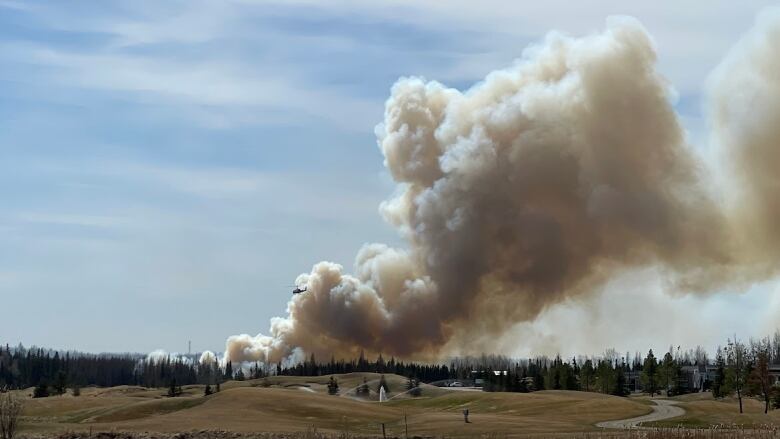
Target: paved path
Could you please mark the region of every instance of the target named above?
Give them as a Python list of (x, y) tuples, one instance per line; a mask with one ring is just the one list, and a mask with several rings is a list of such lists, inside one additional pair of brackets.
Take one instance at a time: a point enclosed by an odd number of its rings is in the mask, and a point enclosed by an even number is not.
[(643, 416), (627, 419), (601, 422), (596, 424), (597, 427), (604, 428), (621, 429), (636, 428), (639, 423), (663, 420), (680, 416), (685, 415), (685, 410), (680, 407), (676, 406), (677, 401), (658, 399), (653, 399), (652, 401), (657, 405), (652, 406), (653, 412)]

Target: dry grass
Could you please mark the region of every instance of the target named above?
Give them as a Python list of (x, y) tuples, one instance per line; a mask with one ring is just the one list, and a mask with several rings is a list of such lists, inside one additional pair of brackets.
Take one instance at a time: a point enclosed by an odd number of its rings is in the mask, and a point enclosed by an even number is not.
[(682, 396), (674, 399), (684, 402), (680, 405), (686, 410), (686, 414), (681, 417), (648, 424), (653, 427), (720, 428), (758, 428), (775, 429), (780, 427), (780, 410), (770, 410), (768, 414), (764, 414), (764, 407), (763, 402), (748, 398), (743, 398), (744, 413), (740, 414), (736, 398), (728, 398), (717, 400), (713, 399), (709, 393)]
[[(548, 391), (525, 394), (469, 392), (426, 387), (419, 398), (403, 396), (386, 403), (358, 400), (350, 395), (328, 396), (326, 386), (329, 376), (319, 377), (272, 377), (268, 379), (226, 383), (218, 394), (202, 397), (203, 386), (188, 386), (182, 398), (164, 398), (165, 389), (148, 389), (126, 386), (108, 389), (86, 388), (78, 398), (67, 395), (27, 401), (22, 427), (26, 434), (99, 431), (151, 432), (161, 435), (193, 431), (200, 432), (226, 430), (239, 437), (265, 432), (290, 437), (309, 434), (316, 429), (317, 435), (336, 436), (380, 436), (382, 422), (388, 437), (404, 437), (408, 427), (410, 437), (548, 437), (715, 437), (710, 430), (702, 430), (711, 436), (679, 436), (684, 433), (696, 435), (698, 430), (644, 430), (640, 432), (601, 431), (592, 425), (600, 421), (635, 417), (650, 412), (649, 398), (622, 398), (584, 392)], [(680, 405), (690, 412), (684, 416), (656, 426), (671, 427), (679, 425), (697, 427), (730, 420), (736, 411), (732, 401), (719, 402), (698, 395), (681, 397)], [(376, 374), (350, 374), (338, 377), (342, 392), (358, 386), (365, 377), (373, 388), (380, 376)], [(387, 374), (392, 396), (405, 390), (406, 378)], [(755, 419), (750, 425), (760, 425), (763, 419), (777, 419), (780, 411), (768, 418), (759, 416), (752, 404), (745, 419)], [(461, 410), (469, 408), (471, 424), (464, 424)]]
[[(81, 433), (69, 432), (52, 435), (26, 435), (24, 439), (365, 439), (376, 439), (382, 436), (353, 434), (345, 432), (333, 433), (322, 432), (314, 428), (309, 428), (301, 432), (283, 433), (270, 433), (266, 432), (250, 433), (237, 433), (225, 431), (210, 431), (206, 430), (168, 434), (164, 433), (134, 432), (97, 432)], [(742, 430), (735, 430), (701, 429), (697, 430), (672, 428), (666, 429), (635, 430), (615, 432), (592, 432), (569, 434), (547, 434), (537, 435), (533, 434), (521, 435), (522, 437), (545, 438), (556, 439), (560, 438), (579, 439), (648, 439), (735, 439), (739, 438), (758, 439), (772, 439), (780, 437), (780, 431), (772, 429)], [(472, 436), (466, 436), (482, 439), (506, 439), (508, 435), (492, 433)], [(408, 438), (417, 439), (444, 438), (448, 436), (422, 436), (410, 435)], [(388, 435), (387, 438), (395, 439), (408, 437)]]

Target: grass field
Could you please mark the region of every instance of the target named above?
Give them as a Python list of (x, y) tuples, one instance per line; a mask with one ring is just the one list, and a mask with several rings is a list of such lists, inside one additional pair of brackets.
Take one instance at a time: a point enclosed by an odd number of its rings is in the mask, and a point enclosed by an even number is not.
[[(389, 437), (404, 437), (407, 427), (410, 436), (473, 436), (508, 437), (544, 434), (594, 433), (600, 431), (593, 425), (601, 421), (634, 417), (651, 412), (649, 399), (645, 397), (622, 398), (586, 392), (546, 391), (525, 394), (457, 391), (422, 385), (422, 396), (414, 397), (404, 394), (406, 378), (386, 374), (391, 400), (382, 404), (374, 399), (362, 400), (354, 396), (354, 388), (366, 380), (373, 389), (378, 382), (379, 374), (349, 374), (338, 376), (341, 392), (339, 396), (327, 395), (328, 377), (271, 377), (264, 379), (225, 383), (219, 393), (203, 397), (203, 386), (186, 386), (182, 397), (165, 398), (166, 390), (124, 386), (107, 389), (85, 388), (79, 397), (64, 395), (26, 401), (22, 429), (26, 433), (43, 433), (99, 431), (123, 431), (173, 433), (182, 431), (223, 430), (242, 433), (261, 432), (289, 433), (316, 430), (320, 432), (359, 435), (381, 435), (381, 423)], [(676, 398), (687, 412), (685, 416), (655, 424), (664, 427), (680, 425), (694, 427), (725, 423), (751, 425), (780, 424), (780, 410), (768, 416), (759, 413), (757, 401), (746, 400), (747, 414), (739, 417), (734, 400), (713, 401), (708, 394)], [(463, 408), (469, 408), (471, 424), (463, 423)]]
[(743, 405), (744, 413), (740, 414), (738, 408), (738, 400), (733, 397), (714, 400), (710, 393), (700, 393), (680, 396), (675, 398), (686, 411), (685, 415), (677, 418), (650, 423), (649, 426), (664, 427), (673, 427), (680, 426), (690, 428), (706, 428), (712, 426), (734, 426), (752, 428), (766, 426), (780, 426), (780, 410), (770, 410), (768, 414), (764, 414), (764, 403), (752, 398), (743, 398)]

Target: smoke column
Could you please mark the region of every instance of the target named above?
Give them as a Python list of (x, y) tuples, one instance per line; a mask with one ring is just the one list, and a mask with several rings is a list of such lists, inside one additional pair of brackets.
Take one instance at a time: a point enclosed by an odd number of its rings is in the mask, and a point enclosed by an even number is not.
[(652, 40), (637, 20), (609, 18), (605, 32), (576, 39), (552, 32), (539, 44), (528, 48), (512, 67), (492, 73), (465, 93), (417, 78), (402, 78), (393, 86), (377, 136), (386, 166), (398, 186), (397, 196), (381, 204), (380, 211), (408, 242), (407, 249), (394, 249), (381, 244), (367, 244), (358, 252), (352, 274), (332, 262), (320, 262), (295, 282), (308, 287), (308, 292), (291, 298), (285, 318), (273, 318), (269, 335), (237, 335), (227, 340), (225, 360), (277, 362), (310, 353), (352, 358), (360, 350), (402, 357), (435, 358), (450, 344), (466, 347), (499, 335), (516, 323), (532, 321), (541, 311), (568, 298), (588, 297), (621, 271), (656, 266), (666, 281), (681, 293), (702, 293), (774, 274), (767, 261), (777, 261), (780, 236), (771, 226), (780, 220), (780, 178), (775, 166), (780, 163), (780, 30), (776, 14), (763, 16), (756, 27), (729, 55), (710, 80), (713, 136), (726, 157), (723, 176), (736, 193), (723, 198), (715, 188), (712, 168), (687, 145), (681, 123), (671, 105), (669, 85), (655, 70), (656, 56)]

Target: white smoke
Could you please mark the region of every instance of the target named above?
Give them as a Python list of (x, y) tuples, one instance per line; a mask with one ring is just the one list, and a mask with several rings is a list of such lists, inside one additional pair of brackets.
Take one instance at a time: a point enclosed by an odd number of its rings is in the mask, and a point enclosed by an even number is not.
[(628, 271), (651, 267), (677, 292), (706, 292), (724, 285), (762, 279), (775, 273), (780, 236), (773, 226), (780, 220), (780, 175), (774, 170), (780, 162), (780, 19), (768, 13), (720, 66), (711, 80), (713, 136), (732, 159), (726, 167), (740, 195), (724, 201), (714, 193), (709, 169), (687, 144), (679, 119), (671, 106), (669, 84), (655, 71), (656, 53), (650, 36), (635, 19), (608, 19), (606, 31), (578, 39), (551, 32), (542, 43), (528, 48), (514, 67), (490, 73), (484, 81), (463, 92), (417, 78), (402, 78), (393, 87), (377, 136), (388, 170), (399, 186), (398, 196), (381, 204), (382, 214), (409, 242), (406, 251), (372, 243), (359, 250), (352, 275), (337, 264), (321, 261), (295, 281), (309, 290), (291, 299), (286, 318), (273, 318), (269, 335), (229, 337), (225, 354), (227, 360), (276, 362), (306, 353), (354, 357), (360, 349), (404, 357), (433, 358), (456, 345), (461, 354), (491, 349), (510, 326), (533, 320), (552, 306), (568, 300), (591, 298), (607, 281)]
[(217, 361), (217, 356), (212, 352), (207, 350), (203, 352), (202, 352), (199, 358), (198, 363), (198, 364), (205, 365), (210, 365)]
[(147, 356), (140, 362), (149, 363), (159, 363), (166, 360), (175, 361), (181, 362), (186, 364), (190, 364), (194, 361), (192, 358), (186, 355), (174, 352), (168, 352), (162, 349), (157, 349), (145, 355)]

